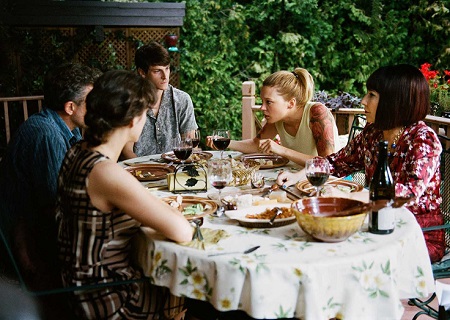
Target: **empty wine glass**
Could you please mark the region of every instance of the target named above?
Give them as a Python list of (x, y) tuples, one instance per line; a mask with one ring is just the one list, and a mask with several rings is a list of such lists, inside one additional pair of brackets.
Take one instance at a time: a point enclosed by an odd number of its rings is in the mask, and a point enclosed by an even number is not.
[(194, 130), (193, 134), (191, 138), (192, 138), (192, 145), (194, 149), (197, 148), (200, 142), (201, 135), (200, 134), (200, 130), (196, 129), (198, 130)]
[(305, 170), (306, 176), (311, 185), (315, 187), (316, 191), (316, 194), (319, 198), (322, 185), (327, 181), (330, 174), (330, 166), (328, 160), (324, 158), (315, 157), (315, 158), (307, 160), (305, 166)]
[(232, 174), (232, 170), (231, 161), (227, 159), (213, 159), (208, 161), (208, 178), (211, 184), (214, 188), (218, 189), (218, 198), (219, 206), (221, 206), (221, 191), (227, 184), (231, 182), (233, 177)]
[(183, 137), (179, 135), (178, 135), (173, 139), (172, 143), (174, 155), (181, 161), (181, 164), (184, 164), (185, 162), (190, 156), (192, 152), (193, 147), (192, 140), (191, 138)]
[(225, 129), (218, 129), (213, 131), (213, 135), (212, 137), (214, 146), (219, 150), (221, 151), (221, 160), (223, 157), (223, 151), (229, 146), (230, 142), (230, 131)]

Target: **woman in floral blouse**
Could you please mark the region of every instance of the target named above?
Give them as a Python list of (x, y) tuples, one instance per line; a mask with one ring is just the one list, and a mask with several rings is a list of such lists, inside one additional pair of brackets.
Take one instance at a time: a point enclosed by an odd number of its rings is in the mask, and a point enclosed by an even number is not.
[[(417, 200), (407, 208), (414, 214), (421, 227), (425, 227), (443, 224), (443, 217), (440, 210), (441, 197), (440, 192), (441, 177), (439, 169), (440, 165), (441, 144), (435, 132), (423, 122), (429, 110), (429, 87), (427, 81), (418, 69), (409, 65), (401, 64), (397, 65), (379, 68), (369, 78), (366, 85), (368, 91), (362, 101), (368, 124), (362, 132), (350, 142), (347, 146), (336, 153), (326, 156), (331, 165), (331, 172), (336, 176), (344, 176), (365, 169), (366, 181), (371, 181), (377, 164), (378, 152), (378, 142), (386, 139), (389, 143), (389, 162), (395, 185), (396, 196), (403, 197), (414, 196)], [(424, 232), (425, 239), (432, 262), (440, 260), (444, 253), (445, 247), (443, 230)], [(290, 185), (297, 181), (301, 173), (284, 172), (279, 175), (277, 182), (281, 184)]]

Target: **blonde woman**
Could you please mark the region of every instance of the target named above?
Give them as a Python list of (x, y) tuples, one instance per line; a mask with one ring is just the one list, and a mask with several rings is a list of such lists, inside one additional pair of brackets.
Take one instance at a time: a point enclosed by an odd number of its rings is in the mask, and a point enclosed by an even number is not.
[[(340, 149), (336, 124), (334, 118), (328, 108), (321, 103), (312, 101), (314, 90), (314, 81), (308, 70), (301, 68), (296, 68), (293, 72), (287, 71), (277, 71), (264, 80), (261, 90), (261, 97), (262, 101), (261, 110), (264, 114), (266, 122), (255, 138), (241, 141), (232, 140), (229, 145), (230, 149), (246, 153), (255, 153), (260, 152), (277, 154), (303, 166), (306, 160), (315, 156), (325, 156), (335, 152)], [(216, 150), (212, 142), (212, 137), (207, 137), (207, 145)], [(277, 134), (281, 137), (281, 145), (277, 144), (273, 139)]]

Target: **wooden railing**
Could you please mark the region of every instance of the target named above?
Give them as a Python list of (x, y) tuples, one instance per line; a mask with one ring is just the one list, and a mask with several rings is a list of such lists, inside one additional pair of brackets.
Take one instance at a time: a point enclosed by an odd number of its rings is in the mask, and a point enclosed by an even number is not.
[(42, 109), (42, 105), (44, 97), (42, 96), (25, 96), (23, 97), (0, 97), (0, 102), (3, 106), (4, 116), (4, 120), (6, 143), (7, 144), (11, 138), (13, 126), (12, 125), (12, 118), (10, 114), (11, 108), (16, 107), (21, 107), (22, 109), (23, 118), (21, 117), (18, 121), (17, 118), (15, 122), (18, 126), (19, 124), (28, 119), (30, 112), (29, 108), (31, 104), (36, 110), (34, 111), (39, 111)]
[[(242, 139), (249, 139), (255, 137), (263, 122), (261, 112), (260, 110), (261, 106), (255, 104), (255, 83), (252, 81), (245, 81), (242, 85)], [(338, 129), (339, 135), (344, 135), (348, 134), (355, 115), (360, 114), (364, 114), (364, 109), (360, 108), (340, 108), (336, 110), (334, 109), (331, 110), (336, 122)], [(425, 121), (436, 133), (447, 136), (448, 129), (450, 126), (450, 118), (428, 115), (425, 119)], [(450, 142), (445, 142), (447, 150), (450, 147)]]

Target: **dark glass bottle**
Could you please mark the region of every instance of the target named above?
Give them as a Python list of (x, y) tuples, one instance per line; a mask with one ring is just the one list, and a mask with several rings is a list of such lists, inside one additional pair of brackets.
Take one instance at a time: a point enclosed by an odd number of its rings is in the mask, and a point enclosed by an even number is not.
[[(388, 163), (388, 155), (387, 151), (388, 147), (388, 141), (381, 141), (379, 144), (379, 149), (378, 162), (369, 188), (371, 201), (378, 200), (390, 200), (395, 198), (395, 187)], [(369, 232), (377, 234), (389, 234), (393, 232), (395, 227), (395, 219), (394, 215), (387, 207), (378, 211), (373, 211), (369, 213)]]

